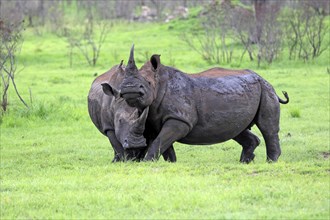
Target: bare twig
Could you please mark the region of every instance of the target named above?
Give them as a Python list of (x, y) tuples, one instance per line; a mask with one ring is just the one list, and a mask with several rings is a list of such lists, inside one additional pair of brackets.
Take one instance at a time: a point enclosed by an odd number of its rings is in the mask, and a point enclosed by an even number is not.
[(0, 71), (3, 88), (1, 96), (2, 100), (1, 101), (1, 106), (3, 111), (7, 111), (8, 99), (8, 92), (10, 81), (15, 90), (16, 94), (20, 100), (27, 108), (29, 107), (20, 94), (17, 87), (15, 80), (15, 74), (17, 71), (17, 62), (16, 56), (20, 51), (22, 43), (22, 39), (21, 32), (23, 28), (22, 22), (15, 25), (5, 25), (4, 21), (0, 20), (1, 26), (0, 34), (1, 42), (0, 47), (1, 51), (0, 56)]

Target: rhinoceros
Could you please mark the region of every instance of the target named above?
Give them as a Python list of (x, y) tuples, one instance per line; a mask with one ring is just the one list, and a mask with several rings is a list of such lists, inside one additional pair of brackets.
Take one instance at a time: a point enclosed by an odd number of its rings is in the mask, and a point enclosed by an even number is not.
[(251, 127), (256, 124), (261, 132), (266, 143), (267, 161), (277, 161), (281, 153), (279, 138), (280, 103), (285, 104), (290, 100), (287, 93), (283, 92), (286, 100), (279, 99), (272, 86), (264, 79), (256, 73), (250, 70), (234, 70), (215, 68), (208, 70), (196, 75), (190, 75), (172, 67), (160, 64), (160, 55), (154, 55), (138, 70), (135, 64), (134, 55), (134, 44), (131, 50), (128, 64), (125, 70), (125, 77), (120, 87), (120, 94), (130, 106), (137, 107), (141, 112), (144, 108), (149, 108), (147, 124), (151, 125), (158, 135), (150, 145), (145, 156), (144, 160), (157, 160), (160, 154), (176, 141), (187, 144), (196, 145), (206, 145), (218, 143), (233, 139), (243, 147), (240, 159), (243, 163), (250, 163), (255, 157), (253, 152), (260, 142), (257, 136), (250, 131)]
[[(148, 113), (148, 108), (145, 108), (140, 114), (137, 108), (131, 107), (120, 97), (117, 88), (122, 81), (125, 75), (123, 61), (120, 64), (113, 67), (105, 73), (97, 77), (93, 82), (90, 89), (88, 97), (88, 109), (91, 120), (101, 133), (108, 137), (115, 153), (113, 162), (127, 160), (140, 160), (145, 154), (146, 140), (143, 135), (145, 130), (145, 124)], [(168, 151), (164, 152), (164, 159), (173, 162), (177, 159), (176, 158), (174, 150), (172, 146)], [(133, 145), (136, 149), (126, 149)]]

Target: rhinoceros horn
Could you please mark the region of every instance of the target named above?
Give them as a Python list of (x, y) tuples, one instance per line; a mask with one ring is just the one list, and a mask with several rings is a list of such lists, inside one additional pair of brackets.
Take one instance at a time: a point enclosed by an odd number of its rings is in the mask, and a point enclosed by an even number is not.
[(145, 108), (140, 116), (140, 117), (135, 120), (134, 120), (132, 128), (134, 133), (138, 133), (141, 134), (143, 133), (145, 129), (145, 125), (149, 110), (149, 106)]
[(134, 44), (133, 44), (131, 49), (130, 51), (130, 55), (127, 66), (126, 65), (125, 71), (127, 76), (129, 76), (133, 75), (138, 74), (138, 70), (135, 64), (134, 55)]

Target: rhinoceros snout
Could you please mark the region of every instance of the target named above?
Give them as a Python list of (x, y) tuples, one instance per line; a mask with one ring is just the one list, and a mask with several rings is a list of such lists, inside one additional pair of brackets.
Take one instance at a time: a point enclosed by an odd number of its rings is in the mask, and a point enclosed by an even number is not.
[(128, 140), (126, 138), (124, 141), (123, 147), (124, 149), (128, 149), (129, 147)]
[(129, 149), (138, 148), (142, 148), (146, 147), (146, 140), (143, 138), (140, 139), (142, 140), (137, 140), (133, 141), (131, 140), (125, 139), (122, 145), (124, 146), (122, 147), (126, 150)]

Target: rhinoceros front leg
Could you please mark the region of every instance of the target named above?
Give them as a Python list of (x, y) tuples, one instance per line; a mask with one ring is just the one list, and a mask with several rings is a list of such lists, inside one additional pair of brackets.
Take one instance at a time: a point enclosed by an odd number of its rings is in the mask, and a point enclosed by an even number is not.
[(124, 149), (120, 143), (117, 139), (114, 131), (108, 131), (107, 134), (106, 134), (114, 150), (115, 155), (113, 160), (111, 161), (113, 162), (124, 161), (125, 157), (124, 155), (125, 155)]
[(162, 154), (165, 161), (172, 162), (176, 162), (176, 156), (175, 151), (173, 145), (173, 143), (166, 151), (165, 150), (163, 154)]
[[(173, 145), (173, 143), (167, 150), (166, 149), (162, 155), (165, 161), (172, 162), (176, 162), (176, 155)], [(151, 139), (150, 136), (147, 140), (148, 145), (147, 143), (148, 147), (149, 145), (150, 147), (154, 140), (155, 139)], [(143, 156), (143, 158), (146, 154), (146, 150), (145, 153)], [(141, 157), (140, 159), (142, 159)]]
[(189, 130), (189, 126), (185, 123), (184, 122), (173, 119), (168, 119), (164, 124), (160, 132), (156, 138), (151, 144), (147, 151), (145, 158), (146, 161), (154, 160), (158, 160), (159, 156), (165, 152), (169, 147), (171, 147), (174, 142), (184, 137), (188, 134)]

